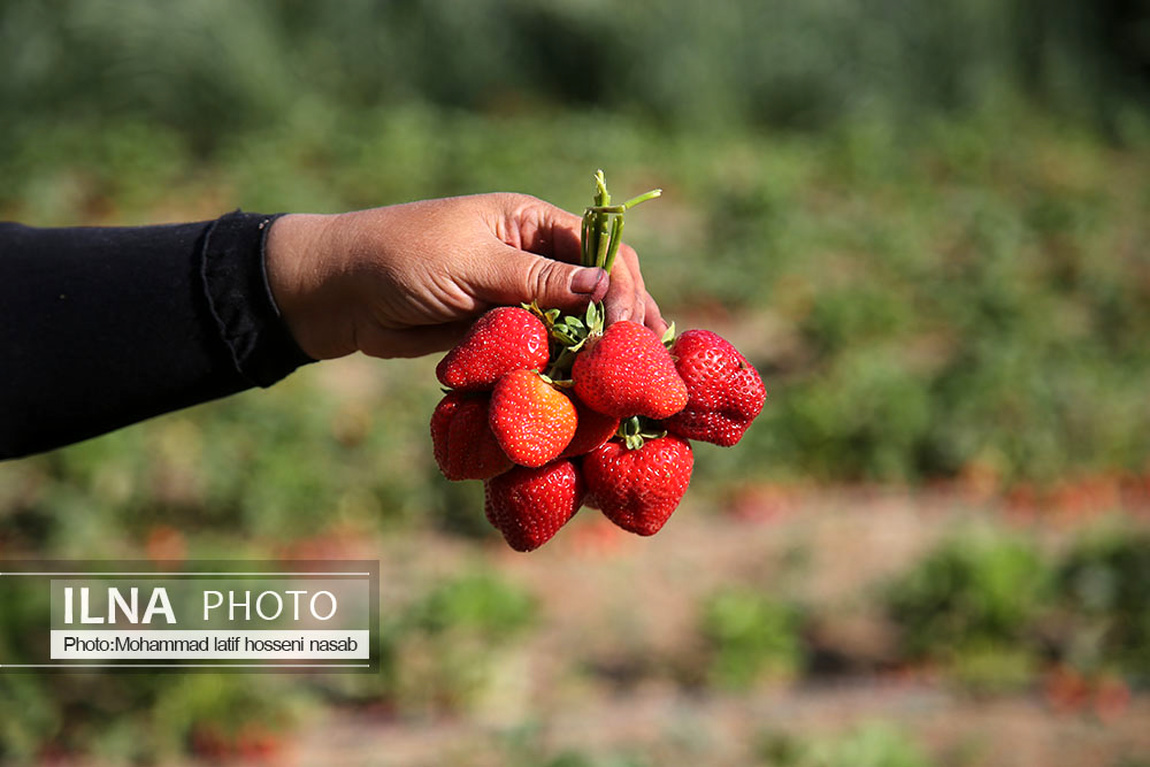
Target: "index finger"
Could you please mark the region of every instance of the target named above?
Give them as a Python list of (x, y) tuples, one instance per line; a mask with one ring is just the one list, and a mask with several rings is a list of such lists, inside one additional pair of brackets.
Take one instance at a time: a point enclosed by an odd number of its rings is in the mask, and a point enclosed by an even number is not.
[(579, 264), (581, 260), (581, 217), (557, 207), (537, 198), (525, 195), (507, 195), (506, 217), (502, 227), (497, 226), (497, 234), (507, 244), (535, 254), (570, 263)]

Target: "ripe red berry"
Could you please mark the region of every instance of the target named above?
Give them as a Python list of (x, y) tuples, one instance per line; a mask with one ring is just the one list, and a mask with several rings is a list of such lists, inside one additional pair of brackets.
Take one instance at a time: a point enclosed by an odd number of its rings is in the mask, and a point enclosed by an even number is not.
[(560, 457), (574, 457), (583, 455), (593, 450), (614, 436), (620, 424), (620, 419), (616, 417), (605, 415), (594, 410), (584, 403), (575, 395), (571, 393), (571, 399), (575, 406), (577, 415), (577, 427), (575, 433), (570, 442)]
[(509, 545), (514, 549), (522, 552), (531, 551), (551, 539), (560, 528), (573, 517), (580, 507), (584, 493), (584, 483), (580, 473), (570, 460), (559, 460), (541, 467), (534, 468), (518, 466), (485, 482), (485, 514), (490, 523), (501, 532)]
[(682, 409), (688, 401), (687, 388), (677, 372), (670, 354), (655, 333), (639, 323), (624, 320), (616, 322), (608, 327), (601, 337), (589, 339), (574, 361), (572, 372), (575, 392), (585, 403), (598, 412), (620, 418), (641, 415), (656, 419), (664, 419)]
[(533, 370), (516, 370), (500, 378), (492, 392), (489, 419), (491, 430), (502, 449), (514, 463), (525, 466), (539, 467), (557, 458), (569, 444), (577, 429), (577, 416), (574, 403)]
[(450, 392), (440, 401), (432, 415), (430, 427), (435, 459), (443, 475), (449, 480), (486, 479), (510, 469), (513, 463), (501, 449), (489, 425), (489, 396), (483, 393)]
[(620, 440), (611, 440), (585, 456), (582, 463), (582, 469), (587, 488), (587, 504), (597, 506), (612, 522), (628, 531), (647, 537), (659, 531), (676, 508), (688, 487), (693, 467), (693, 455), (689, 442), (678, 437), (669, 435), (645, 441), (639, 449), (628, 449)]
[(529, 311), (516, 307), (498, 307), (487, 312), (474, 323), (462, 341), (441, 360), (436, 369), (437, 378), (444, 386), (464, 390), (489, 390), (505, 374), (518, 369), (541, 370), (547, 365), (549, 356), (548, 333), (542, 321)]
[(766, 397), (765, 387), (756, 369), (728, 342), (715, 333), (707, 330), (688, 330), (677, 338), (671, 350), (677, 371), (686, 384), (690, 397), (684, 409), (666, 420), (665, 426), (670, 432), (686, 438), (708, 442), (723, 446), (732, 446), (739, 441), (750, 424), (761, 413)]

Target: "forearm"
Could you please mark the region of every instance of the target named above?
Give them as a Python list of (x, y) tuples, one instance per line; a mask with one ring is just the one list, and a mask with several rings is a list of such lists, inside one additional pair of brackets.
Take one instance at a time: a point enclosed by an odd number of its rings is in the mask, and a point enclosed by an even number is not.
[(278, 315), (267, 288), (261, 247), (270, 217), (231, 214), (216, 221), (157, 227), (40, 229), (0, 223), (0, 352), (4, 359), (0, 382), (0, 459), (46, 450), (103, 433), (150, 417), (257, 386), (269, 386), (309, 359), (297, 347)]
[(608, 322), (630, 318), (661, 334), (665, 327), (656, 304), (645, 290), (634, 251), (623, 245), (611, 276), (602, 268), (579, 265), (581, 219), (533, 197), (511, 194), (490, 194), (403, 204), (333, 216), (293, 215), (271, 224), (274, 217), (232, 214), (212, 222), (140, 228), (37, 229), (0, 223), (0, 421), (0, 459), (47, 450), (167, 412), (252, 387), (270, 385), (307, 361), (359, 352), (382, 358), (419, 356), (451, 348), (476, 316), (493, 306), (535, 303), (576, 313), (593, 301), (604, 302)]

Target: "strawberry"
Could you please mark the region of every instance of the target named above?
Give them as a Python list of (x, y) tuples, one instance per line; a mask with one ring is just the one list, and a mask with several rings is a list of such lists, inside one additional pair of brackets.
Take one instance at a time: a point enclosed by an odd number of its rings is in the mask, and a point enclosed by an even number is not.
[(666, 420), (665, 426), (669, 432), (685, 438), (704, 441), (723, 446), (732, 446), (739, 441), (750, 424), (761, 413), (766, 397), (765, 387), (756, 369), (728, 342), (715, 333), (707, 330), (688, 330), (677, 338), (671, 350), (677, 371), (685, 382), (689, 393), (689, 399), (683, 410)]
[(640, 448), (630, 450), (620, 439), (608, 441), (584, 457), (582, 469), (587, 488), (587, 503), (600, 509), (606, 517), (623, 529), (646, 537), (658, 532), (678, 505), (688, 486), (693, 468), (693, 454), (688, 441), (672, 435), (645, 440)]
[(462, 390), (490, 390), (502, 375), (518, 369), (541, 370), (547, 365), (549, 356), (548, 331), (539, 317), (524, 309), (516, 307), (498, 307), (485, 313), (471, 327), (461, 342), (440, 361), (436, 369), (437, 378), (444, 386)]
[(448, 392), (438, 404), (432, 416), (430, 426), (435, 458), (443, 475), (449, 480), (488, 479), (511, 468), (512, 462), (501, 449), (489, 425), (489, 396), (483, 393)]
[(485, 513), (489, 522), (501, 532), (509, 545), (515, 550), (524, 552), (533, 550), (549, 540), (579, 510), (584, 492), (584, 483), (580, 473), (570, 460), (559, 460), (537, 468), (517, 466), (505, 473), (485, 481)]
[(577, 415), (573, 402), (538, 373), (532, 370), (521, 369), (510, 372), (499, 379), (492, 393), (489, 414), (490, 427), (498, 443), (508, 457), (517, 464), (532, 467), (539, 467), (553, 460), (560, 455), (570, 442), (577, 429)]
[(669, 353), (655, 333), (639, 323), (625, 320), (612, 323), (601, 336), (591, 336), (575, 359), (572, 370), (575, 393), (591, 408), (601, 413), (620, 418), (641, 415), (656, 419), (667, 418), (682, 409), (689, 399), (686, 385), (680, 377)]
[(618, 429), (620, 422), (619, 418), (599, 413), (589, 407), (576, 396), (571, 396), (572, 400), (575, 406), (577, 415), (577, 427), (575, 433), (570, 442), (560, 457), (574, 457), (584, 455), (602, 444), (612, 437)]

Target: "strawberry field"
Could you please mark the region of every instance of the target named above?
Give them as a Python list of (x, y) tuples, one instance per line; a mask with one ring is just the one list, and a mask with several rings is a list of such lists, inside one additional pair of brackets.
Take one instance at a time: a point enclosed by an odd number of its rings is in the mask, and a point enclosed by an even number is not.
[[(751, 6), (705, 17), (676, 1), (663, 13), (578, 14), (577, 3), (517, 3), (501, 25), (488, 2), (460, 16), (442, 2), (384, 12), (250, 9), (243, 25), (209, 2), (192, 3), (162, 24), (144, 8), (112, 21), (91, 4), (72, 2), (63, 22), (19, 1), (0, 15), (8, 71), (0, 125), (0, 218), (38, 225), (131, 224), (213, 218), (228, 210), (330, 212), (437, 196), (496, 190), (529, 192), (579, 214), (595, 194), (594, 169), (604, 168), (618, 197), (659, 186), (664, 193), (628, 216), (626, 235), (667, 320), (723, 336), (760, 372), (769, 397), (734, 448), (694, 441), (689, 491), (655, 536), (636, 537), (585, 507), (537, 551), (516, 553), (485, 517), (483, 483), (445, 480), (429, 426), (443, 395), (435, 358), (385, 361), (356, 357), (306, 367), (276, 386), (193, 408), (45, 455), (0, 463), (0, 559), (380, 559), (383, 669), (379, 675), (0, 674), (0, 764), (249, 764), (846, 767), (1150, 766), (1150, 346), (1150, 119), (1116, 76), (1091, 89), (1031, 62), (1034, 81), (1013, 77), (1003, 18), (956, 2), (895, 19), (895, 3), (805, 4), (764, 23)], [(1052, 3), (1028, 29), (1054, 51), (1074, 3)], [(0, 603), (0, 652), (22, 647), (27, 606)], [(192, 33), (161, 55), (143, 31), (168, 24), (218, 35), (201, 51)], [(94, 101), (85, 73), (108, 60), (107, 110)], [(433, 32), (455, 42), (430, 59), (410, 48)], [(386, 23), (393, 37), (379, 41), (363, 30)], [(74, 55), (51, 71), (55, 44)], [(527, 67), (507, 53), (524, 38)], [(264, 31), (232, 40), (231, 26)], [(899, 22), (867, 25), (857, 13)]]

